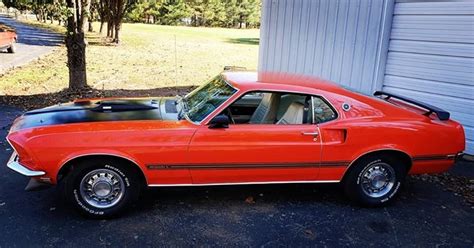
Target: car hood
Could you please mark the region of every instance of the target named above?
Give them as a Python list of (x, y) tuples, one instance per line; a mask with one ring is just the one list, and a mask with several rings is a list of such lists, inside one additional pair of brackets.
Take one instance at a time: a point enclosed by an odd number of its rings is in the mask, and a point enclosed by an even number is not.
[(11, 131), (21, 130), (27, 128), (73, 123), (92, 122), (120, 121), (141, 120), (164, 120), (177, 121), (178, 111), (175, 102), (175, 98), (162, 97), (160, 98), (140, 98), (136, 99), (128, 98), (124, 98), (84, 100), (77, 100), (73, 102), (62, 104), (52, 106), (27, 112), (17, 119), (12, 126)]

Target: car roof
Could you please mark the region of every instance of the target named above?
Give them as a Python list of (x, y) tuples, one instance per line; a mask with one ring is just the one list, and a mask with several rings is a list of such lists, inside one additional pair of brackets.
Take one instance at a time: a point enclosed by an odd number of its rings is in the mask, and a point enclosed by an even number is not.
[(236, 71), (234, 72), (223, 72), (222, 74), (231, 85), (239, 89), (250, 90), (268, 89), (275, 90), (286, 90), (291, 91), (314, 92), (314, 90), (331, 92), (336, 93), (342, 93), (347, 91), (345, 89), (333, 82), (312, 76), (299, 75), (286, 73), (252, 72), (245, 71)]

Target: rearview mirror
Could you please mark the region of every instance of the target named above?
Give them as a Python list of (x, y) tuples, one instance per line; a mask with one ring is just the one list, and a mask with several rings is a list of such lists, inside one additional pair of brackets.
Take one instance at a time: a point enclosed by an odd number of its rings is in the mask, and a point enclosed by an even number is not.
[(229, 117), (223, 114), (222, 114), (215, 117), (211, 120), (209, 124), (209, 128), (228, 128), (229, 126), (230, 121)]

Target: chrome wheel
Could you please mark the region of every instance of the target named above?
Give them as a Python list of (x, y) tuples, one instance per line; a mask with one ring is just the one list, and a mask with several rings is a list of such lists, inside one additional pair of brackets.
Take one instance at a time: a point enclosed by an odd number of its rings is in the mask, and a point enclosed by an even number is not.
[(125, 185), (123, 179), (115, 172), (111, 170), (107, 169), (97, 169), (90, 172), (83, 177), (80, 184), (80, 194), (83, 200), (92, 206), (98, 208), (109, 208), (114, 206), (122, 199), (125, 189)]
[(384, 196), (392, 189), (395, 184), (396, 180), (396, 175), (394, 170), (391, 166), (386, 163), (380, 162), (370, 165), (361, 172), (360, 184), (364, 193), (370, 197), (376, 198)]

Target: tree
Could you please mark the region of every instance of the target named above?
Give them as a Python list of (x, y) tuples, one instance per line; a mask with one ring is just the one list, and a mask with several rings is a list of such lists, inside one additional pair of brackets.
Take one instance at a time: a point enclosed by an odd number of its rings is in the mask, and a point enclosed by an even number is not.
[(113, 26), (115, 32), (114, 35), (109, 36), (113, 38), (113, 42), (117, 44), (121, 43), (120, 42), (120, 33), (124, 17), (127, 12), (133, 4), (135, 0), (107, 0), (110, 2), (109, 7), (110, 11), (109, 20), (108, 20), (111, 25), (109, 26)]
[(104, 23), (108, 22), (108, 14), (109, 10), (108, 7), (109, 5), (108, 0), (100, 0), (96, 2), (97, 6), (96, 6), (100, 21), (100, 27), (99, 32), (102, 33), (103, 31), (103, 29)]
[(238, 22), (239, 16), (239, 6), (237, 2), (237, 0), (230, 0), (226, 2), (226, 20), (225, 27), (236, 27)]
[(160, 15), (161, 2), (160, 2), (156, 0), (150, 0), (152, 1), (139, 2), (134, 4), (128, 12), (126, 18), (127, 20), (132, 22), (136, 22), (155, 23), (157, 19)]
[(170, 25), (176, 25), (181, 24), (183, 19), (189, 16), (191, 11), (190, 10), (186, 4), (184, 0), (165, 0), (162, 4), (160, 9), (160, 13), (162, 17), (160, 21), (161, 24)]
[(69, 10), (67, 21), (67, 32), (65, 40), (67, 49), (68, 62), (67, 62), (69, 73), (69, 89), (77, 89), (87, 87), (86, 64), (86, 46), (84, 28), (85, 15), (87, 15), (87, 10), (85, 10), (85, 6), (83, 0), (66, 0), (66, 3)]
[(187, 3), (187, 4), (189, 7), (189, 12), (191, 16), (191, 25), (195, 26), (195, 27), (203, 25), (202, 21), (203, 19), (204, 8), (205, 8), (204, 4), (204, 0), (188, 0)]
[(260, 24), (260, 18), (261, 0), (136, 0), (136, 2), (127, 14), (127, 20), (134, 22), (157, 23), (167, 25), (178, 25), (182, 24), (196, 26), (229, 27), (235, 28), (236, 27), (244, 28), (249, 27), (258, 27)]
[(260, 24), (261, 3), (259, 0), (258, 0), (246, 0), (245, 5), (241, 6), (241, 9), (245, 18), (244, 20), (240, 20), (245, 22), (245, 24), (246, 28), (251, 27), (258, 27)]
[(19, 13), (23, 13), (24, 11), (31, 10), (33, 6), (34, 2), (33, 0), (4, 0), (2, 1), (7, 8), (15, 8), (21, 12)]
[(219, 27), (224, 26), (226, 21), (226, 15), (225, 10), (226, 12), (225, 4), (220, 0), (208, 0), (205, 6), (203, 15), (204, 23), (206, 26)]

